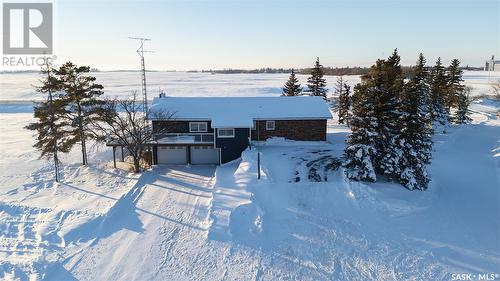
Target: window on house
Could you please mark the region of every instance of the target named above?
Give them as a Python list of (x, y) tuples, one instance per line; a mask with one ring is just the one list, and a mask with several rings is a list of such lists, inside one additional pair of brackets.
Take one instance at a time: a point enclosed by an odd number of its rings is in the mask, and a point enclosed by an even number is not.
[(189, 124), (189, 128), (190, 132), (207, 132), (207, 122), (190, 122)]
[(253, 120), (253, 125), (252, 130), (256, 130), (257, 125), (257, 121), (255, 120)]
[(221, 128), (217, 130), (218, 136), (218, 137), (223, 138), (233, 138), (235, 134), (234, 129), (235, 128)]
[(275, 121), (266, 121), (266, 130), (275, 130)]

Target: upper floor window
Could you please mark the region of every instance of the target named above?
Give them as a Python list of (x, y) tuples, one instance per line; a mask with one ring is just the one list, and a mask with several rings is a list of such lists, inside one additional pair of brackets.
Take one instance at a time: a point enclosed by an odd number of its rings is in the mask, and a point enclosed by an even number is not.
[(235, 134), (234, 128), (219, 128), (221, 129), (217, 129), (218, 137), (221, 138), (232, 138), (236, 135)]
[(190, 122), (189, 124), (189, 128), (190, 132), (207, 132), (207, 122)]
[(275, 121), (266, 121), (266, 130), (275, 130)]
[(255, 120), (253, 120), (253, 125), (252, 130), (256, 130), (257, 126), (257, 121)]

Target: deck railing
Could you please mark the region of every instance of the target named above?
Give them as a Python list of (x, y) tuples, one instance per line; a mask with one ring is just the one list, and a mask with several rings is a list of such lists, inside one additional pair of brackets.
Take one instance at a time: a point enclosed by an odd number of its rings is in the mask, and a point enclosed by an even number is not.
[(214, 134), (212, 133), (166, 133), (158, 135), (157, 135), (155, 139), (159, 142), (170, 143), (184, 143), (182, 142), (191, 143), (213, 143), (214, 141)]

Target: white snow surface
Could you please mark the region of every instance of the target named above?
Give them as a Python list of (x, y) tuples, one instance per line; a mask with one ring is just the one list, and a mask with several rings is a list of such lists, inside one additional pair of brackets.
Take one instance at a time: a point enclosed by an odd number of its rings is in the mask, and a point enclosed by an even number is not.
[[(432, 179), (428, 191), (408, 191), (399, 185), (382, 181), (371, 184), (348, 182), (341, 169), (331, 170), (323, 168), (341, 156), (349, 129), (336, 124), (336, 117), (328, 123), (328, 142), (295, 142), (277, 138), (257, 143), (238, 160), (221, 166), (177, 166), (157, 167), (141, 174), (126, 173), (124, 163), (119, 162), (119, 169), (112, 169), (110, 149), (97, 144), (91, 146), (89, 167), (80, 167), (81, 156), (78, 147), (63, 157), (63, 183), (54, 183), (50, 161), (38, 158), (38, 153), (31, 147), (35, 141), (31, 132), (22, 128), (34, 120), (24, 104), (8, 106), (4, 101), (0, 107), (0, 236), (0, 280), (452, 280), (453, 274), (468, 273), (476, 275), (489, 274), (499, 280), (500, 269), (500, 121), (496, 114), (500, 108), (499, 103), (484, 98), (473, 103), (473, 124), (449, 127), (446, 134), (435, 134), (433, 160), (429, 168)], [(269, 93), (269, 88), (279, 89), (287, 75), (213, 75), (184, 73), (160, 74), (170, 77), (174, 91), (188, 95), (277, 96), (280, 92)], [(32, 99), (26, 92), (16, 92), (21, 85), (27, 89), (32, 81), (29, 74), (2, 74), (2, 99)], [(118, 93), (140, 84), (137, 73), (99, 73)], [(465, 83), (474, 87), (474, 95), (484, 94), (488, 88), (488, 72), (465, 73)], [(261, 179), (257, 181), (257, 153), (261, 153)], [(210, 84), (200, 91), (202, 83)]]
[(303, 96), (295, 97), (282, 97), (172, 97), (154, 98), (150, 111), (150, 119), (156, 119), (155, 114), (160, 113), (171, 115), (173, 119), (196, 120), (211, 120), (211, 126), (215, 128), (252, 128), (254, 119), (272, 120), (295, 119), (331, 119), (332, 115), (327, 104), (322, 97)]
[[(158, 96), (160, 90), (164, 91), (168, 96), (185, 97), (198, 97), (202, 96), (219, 97), (250, 97), (277, 96), (281, 95), (283, 87), (290, 74), (221, 74), (174, 72), (147, 72), (147, 79), (148, 90), (150, 101), (153, 96)], [(0, 73), (0, 86), (1, 92), (0, 101), (23, 101), (39, 100), (43, 97), (37, 94), (31, 85), (37, 84), (40, 77), (38, 73)], [(133, 90), (141, 93), (141, 72), (120, 71), (116, 72), (95, 72), (90, 74), (96, 77), (96, 82), (102, 84), (105, 88), (105, 95), (112, 97), (130, 97)], [(338, 76), (325, 76), (330, 94), (334, 94), (334, 86)], [(360, 81), (359, 76), (344, 76), (344, 81), (352, 86)], [(307, 85), (307, 75), (296, 75), (303, 87)]]

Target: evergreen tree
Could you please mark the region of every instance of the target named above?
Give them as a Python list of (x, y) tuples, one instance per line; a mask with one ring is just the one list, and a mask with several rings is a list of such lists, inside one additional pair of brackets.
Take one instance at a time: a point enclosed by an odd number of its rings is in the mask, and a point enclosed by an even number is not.
[(339, 98), (339, 124), (344, 124), (345, 122), (348, 126), (349, 125), (350, 113), (351, 102), (350, 93), (350, 89), (349, 85), (345, 84), (343, 84), (343, 89), (340, 93)]
[(415, 71), (414, 76), (405, 86), (401, 100), (401, 106), (400, 111), (403, 113), (400, 119), (402, 127), (398, 142), (401, 144), (402, 151), (402, 155), (399, 160), (400, 173), (399, 180), (404, 186), (411, 190), (418, 189), (423, 190), (427, 188), (429, 180), (426, 170), (427, 165), (430, 163), (431, 157), (432, 142), (431, 138), (432, 134), (432, 129), (429, 115), (427, 111), (429, 88), (427, 81), (428, 74), (425, 65), (425, 60), (422, 54), (420, 54)]
[(59, 170), (60, 166), (59, 153), (67, 153), (71, 148), (71, 140), (67, 140), (67, 135), (66, 128), (70, 125), (61, 118), (65, 111), (65, 103), (56, 95), (60, 88), (60, 81), (55, 77), (53, 69), (48, 60), (45, 60), (45, 65), (41, 68), (41, 73), (44, 77), (41, 81), (41, 86), (36, 87), (36, 92), (46, 95), (45, 100), (37, 103), (34, 107), (34, 118), (38, 120), (30, 124), (25, 128), (37, 132), (37, 141), (33, 146), (41, 152), (41, 157), (52, 158), (54, 163), (55, 181), (60, 182), (60, 175)]
[(311, 71), (311, 75), (308, 79), (308, 88), (313, 92), (311, 93), (315, 96), (322, 96), (326, 101), (326, 95), (328, 90), (326, 88), (326, 81), (323, 77), (324, 75), (323, 71), (323, 67), (320, 63), (319, 58), (319, 56), (316, 61), (314, 66)]
[(288, 80), (283, 88), (283, 96), (297, 96), (301, 94), (302, 90), (301, 85), (300, 85), (298, 80), (296, 77), (294, 70), (292, 68), (290, 76)]
[(376, 64), (371, 67), (369, 73), (361, 78), (363, 83), (370, 87), (374, 95), (374, 113), (377, 120), (377, 127), (376, 150), (378, 152), (374, 161), (374, 165), (377, 173), (385, 175), (392, 179), (397, 179), (399, 176), (399, 167), (398, 163), (401, 151), (398, 147), (397, 137), (400, 131), (400, 125), (398, 122), (401, 113), (398, 111), (400, 94), (403, 87), (403, 79), (402, 70), (400, 64), (400, 57), (395, 49), (393, 53), (387, 60), (377, 60)]
[(450, 113), (446, 104), (447, 84), (447, 80), (445, 70), (441, 63), (441, 59), (439, 57), (435, 65), (432, 69), (430, 73), (430, 103), (429, 107), (431, 120), (435, 125), (439, 125), (444, 126), (449, 123), (450, 119)]
[(360, 181), (376, 181), (376, 176), (375, 172), (374, 161), (376, 154), (376, 139), (378, 135), (376, 131), (377, 127), (377, 120), (374, 113), (374, 96), (373, 89), (359, 83), (354, 89), (354, 94), (352, 98), (352, 109), (353, 115), (351, 119), (351, 126), (352, 132), (347, 141), (348, 145), (345, 150), (345, 160), (344, 164), (346, 175), (349, 179)]
[(337, 80), (334, 87), (334, 92), (338, 97), (338, 102), (339, 116), (338, 123), (340, 124), (344, 124), (344, 119), (342, 118), (341, 111), (341, 97), (344, 90), (343, 85), (343, 77), (341, 76), (340, 75), (337, 79)]
[(84, 75), (90, 72), (90, 68), (86, 66), (77, 66), (70, 62), (67, 62), (59, 68), (56, 72), (61, 82), (61, 89), (63, 92), (62, 98), (67, 105), (66, 109), (66, 113), (64, 117), (67, 122), (71, 124), (72, 129), (69, 133), (71, 136), (71, 143), (81, 142), (82, 160), (83, 165), (87, 165), (88, 160), (87, 156), (86, 141), (89, 139), (96, 138), (89, 126), (93, 119), (97, 119), (97, 110), (98, 106), (102, 105), (103, 102), (97, 98), (102, 95), (103, 86), (95, 83), (96, 78), (91, 76)]
[(464, 88), (462, 76), (462, 71), (460, 68), (460, 63), (458, 59), (454, 59), (451, 63), (447, 70), (447, 79), (446, 100), (446, 104), (449, 111), (453, 107), (457, 107), (459, 95), (463, 92)]
[(340, 97), (340, 94), (341, 96), (344, 89), (344, 87), (343, 76), (339, 76), (337, 79), (334, 89), (336, 95)]
[(464, 124), (468, 123), (473, 120), (469, 117), (469, 111), (470, 99), (469, 95), (470, 89), (469, 87), (465, 87), (463, 91), (458, 95), (457, 100), (457, 110), (455, 114), (455, 122), (458, 124)]

